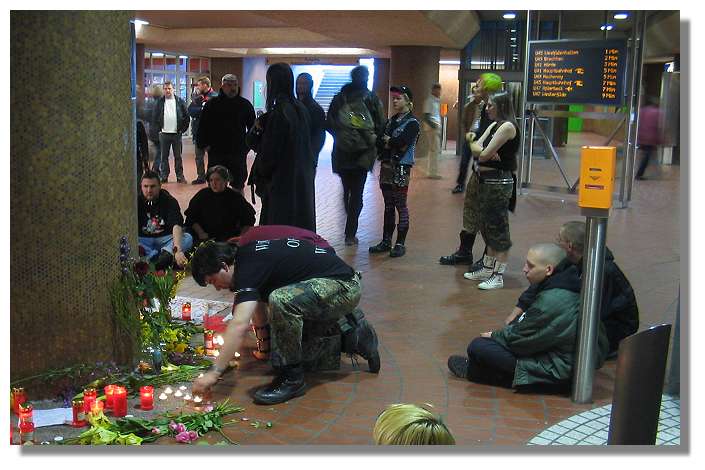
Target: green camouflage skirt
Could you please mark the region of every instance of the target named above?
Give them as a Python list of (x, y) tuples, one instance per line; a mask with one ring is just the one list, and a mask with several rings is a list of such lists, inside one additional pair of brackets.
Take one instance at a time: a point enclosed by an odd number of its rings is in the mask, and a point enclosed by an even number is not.
[[(493, 249), (500, 252), (508, 251), (512, 245), (509, 228), (508, 215), (508, 209), (513, 189), (513, 182), (499, 184), (490, 182), (481, 183), (477, 174), (473, 173), (469, 180), (466, 192), (463, 211), (463, 229), (472, 234), (480, 232), (486, 244)], [(511, 172), (507, 172), (508, 179), (512, 179)]]

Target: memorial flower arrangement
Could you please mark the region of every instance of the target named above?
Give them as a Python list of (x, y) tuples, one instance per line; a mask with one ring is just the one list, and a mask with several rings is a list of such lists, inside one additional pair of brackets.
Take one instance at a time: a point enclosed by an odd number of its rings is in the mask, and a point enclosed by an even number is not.
[(209, 411), (186, 414), (165, 413), (153, 419), (122, 418), (112, 421), (101, 412), (96, 415), (89, 415), (89, 422), (92, 427), (77, 437), (62, 441), (62, 445), (138, 445), (155, 441), (160, 438), (171, 435), (178, 443), (192, 443), (207, 432), (212, 431), (220, 432), (223, 437), (230, 441), (221, 431), (224, 425), (223, 417), (235, 413), (242, 412), (244, 408), (231, 404), (227, 399), (217, 404)]

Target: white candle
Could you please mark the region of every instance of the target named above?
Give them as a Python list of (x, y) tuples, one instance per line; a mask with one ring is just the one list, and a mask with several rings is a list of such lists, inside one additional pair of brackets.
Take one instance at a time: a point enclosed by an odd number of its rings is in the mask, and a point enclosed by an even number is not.
[(202, 378), (204, 375), (205, 374), (201, 373), (198, 375), (198, 378)]
[(193, 400), (195, 404), (196, 403), (200, 403), (202, 402), (202, 398), (199, 396), (194, 396)]
[(214, 358), (215, 357), (218, 357), (220, 354), (221, 353), (217, 350), (216, 349), (213, 353)]
[(172, 391), (171, 387), (167, 387), (164, 391), (164, 393), (169, 394), (173, 393), (173, 389)]
[(179, 387), (180, 391), (181, 389), (182, 391), (187, 389), (187, 387), (183, 385)]
[(165, 400), (169, 397), (164, 393), (162, 393), (159, 395), (159, 399), (164, 400)]
[(177, 390), (174, 395), (175, 397), (179, 397), (183, 396), (183, 394), (181, 390)]
[(234, 355), (235, 359), (236, 358), (242, 357), (241, 356), (239, 352), (235, 352)]
[(186, 394), (184, 397), (184, 400), (188, 401), (192, 399), (191, 395), (190, 394)]

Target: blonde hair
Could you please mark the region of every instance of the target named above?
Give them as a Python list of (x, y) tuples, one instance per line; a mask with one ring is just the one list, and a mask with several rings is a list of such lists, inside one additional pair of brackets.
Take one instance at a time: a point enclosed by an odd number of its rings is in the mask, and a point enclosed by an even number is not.
[(412, 404), (394, 404), (389, 406), (381, 413), (376, 422), (373, 433), (375, 444), (380, 445), (455, 445), (455, 440), (450, 431), (442, 421), (441, 417), (420, 406)]
[(583, 253), (586, 228), (585, 222), (579, 221), (571, 221), (562, 225), (559, 232), (560, 237), (566, 242), (572, 245), (572, 248), (576, 251), (582, 254)]

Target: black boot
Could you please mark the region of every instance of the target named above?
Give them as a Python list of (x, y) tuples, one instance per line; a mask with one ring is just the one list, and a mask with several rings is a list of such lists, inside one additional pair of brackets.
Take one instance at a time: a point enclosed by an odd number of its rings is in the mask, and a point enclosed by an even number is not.
[(155, 271), (165, 270), (170, 267), (171, 267), (174, 261), (174, 257), (171, 253), (166, 250), (161, 250), (158, 256), (155, 261)]
[(442, 256), (439, 260), (440, 264), (444, 265), (471, 264), (473, 263), (472, 254), (472, 249), (475, 239), (475, 235), (463, 230), (459, 233), (460, 245), (456, 252), (447, 256)]
[(378, 373), (380, 369), (381, 365), (378, 349), (378, 340), (376, 332), (372, 326), (364, 317), (364, 313), (359, 309), (355, 309), (352, 313), (348, 314), (338, 322), (343, 336), (341, 347), (342, 352), (349, 354), (351, 356), (356, 354), (364, 358), (368, 363), (369, 371), (373, 373)]
[(289, 365), (281, 368), (279, 376), (273, 380), (271, 384), (254, 392), (254, 404), (271, 405), (285, 402), (293, 398), (304, 395), (306, 390), (303, 367), (300, 365)]
[(369, 253), (379, 253), (386, 252), (390, 251), (391, 247), (391, 235), (389, 238), (385, 237), (381, 242), (376, 245), (369, 247)]

